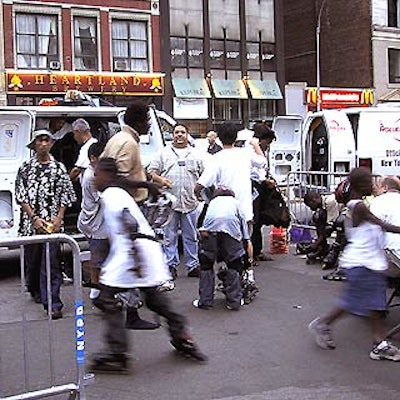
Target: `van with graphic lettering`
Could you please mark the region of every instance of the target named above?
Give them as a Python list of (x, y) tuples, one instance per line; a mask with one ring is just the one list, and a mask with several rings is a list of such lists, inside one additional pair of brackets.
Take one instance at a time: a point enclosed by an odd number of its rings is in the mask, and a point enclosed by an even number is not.
[[(292, 151), (299, 152), (300, 162), (293, 162), (282, 169), (281, 179), (282, 183), (286, 183), (285, 172), (300, 170), (305, 171), (320, 171), (344, 173), (348, 172), (355, 166), (366, 166), (376, 175), (400, 175), (400, 112), (396, 108), (372, 107), (368, 108), (356, 108), (325, 110), (308, 115), (301, 123), (301, 117), (285, 116), (277, 117), (277, 121), (285, 127), (286, 142), (292, 142)], [(279, 145), (279, 138), (276, 143), (272, 143), (271, 150), (273, 149), (272, 157), (276, 157), (278, 153), (281, 160), (285, 155), (284, 151), (288, 146)], [(279, 167), (279, 163), (271, 158), (270, 163), (275, 169)], [(275, 128), (277, 136), (279, 137), (279, 129)], [(301, 126), (299, 139), (299, 125)]]
[[(77, 105), (70, 105), (24, 106), (6, 106), (0, 107), (0, 239), (9, 239), (17, 236), (20, 216), (20, 209), (15, 200), (14, 191), (15, 180), (18, 169), (23, 162), (31, 157), (31, 151), (26, 145), (30, 142), (32, 133), (36, 129), (46, 128), (52, 131), (56, 140), (53, 145), (52, 152), (55, 158), (64, 163), (68, 171), (72, 168), (77, 158), (79, 147), (73, 138), (71, 126), (72, 122), (78, 118), (85, 118), (91, 126), (92, 135), (100, 141), (105, 142), (114, 134), (119, 131), (123, 121), (125, 107)], [(150, 129), (147, 135), (140, 135), (140, 144), (142, 161), (145, 167), (152, 158), (165, 144), (164, 135), (170, 137), (175, 120), (163, 112), (150, 107)], [(77, 233), (76, 223), (80, 208), (80, 201), (78, 201), (73, 208), (68, 210), (65, 220), (66, 232), (79, 239), (83, 238)], [(76, 191), (80, 195), (80, 186)]]

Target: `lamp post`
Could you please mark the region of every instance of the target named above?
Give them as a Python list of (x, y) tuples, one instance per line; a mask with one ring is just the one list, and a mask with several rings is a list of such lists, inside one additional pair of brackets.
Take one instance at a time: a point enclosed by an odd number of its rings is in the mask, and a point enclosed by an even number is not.
[(326, 1), (327, 0), (323, 0), (320, 7), (317, 20), (316, 33), (316, 74), (317, 96), (316, 104), (317, 108), (317, 111), (320, 111), (321, 109), (320, 88), (321, 90), (320, 75), (320, 35), (321, 21), (321, 17)]

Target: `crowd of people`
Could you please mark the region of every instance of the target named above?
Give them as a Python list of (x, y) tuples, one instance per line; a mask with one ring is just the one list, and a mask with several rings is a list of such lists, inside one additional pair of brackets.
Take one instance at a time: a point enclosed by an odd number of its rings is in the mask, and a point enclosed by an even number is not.
[[(153, 159), (145, 170), (141, 164), (139, 138), (149, 130), (148, 106), (137, 101), (126, 109), (123, 128), (104, 145), (92, 136), (89, 123), (80, 117), (71, 125), (74, 138), (80, 146), (79, 154), (70, 171), (50, 153), (54, 138), (49, 129), (36, 130), (28, 146), (35, 152), (20, 168), (16, 180), (16, 198), (21, 207), (20, 235), (49, 234), (63, 231), (64, 211), (78, 200), (72, 182), (79, 180), (82, 200), (77, 227), (88, 238), (90, 254), (90, 299), (104, 314), (104, 351), (93, 356), (91, 368), (94, 372), (129, 372), (129, 343), (127, 329), (156, 329), (161, 325), (140, 318), (138, 308), (144, 302), (148, 308), (166, 319), (172, 344), (178, 351), (202, 361), (208, 359), (200, 350), (189, 332), (186, 317), (176, 312), (166, 290), (173, 287), (167, 283), (177, 280), (182, 264), (189, 278), (199, 278), (199, 297), (193, 300), (193, 306), (206, 311), (213, 308), (216, 274), (220, 280), (227, 310), (239, 311), (245, 302), (244, 277), (253, 289), (257, 289), (254, 279), (253, 267), (257, 261), (272, 260), (264, 251), (261, 230), (266, 220), (260, 216), (265, 205), (264, 193), (277, 185), (269, 173), (268, 150), (276, 135), (266, 124), (256, 123), (246, 142), (238, 140), (238, 127), (228, 122), (207, 134), (207, 158), (189, 142), (189, 127), (179, 123), (173, 128), (172, 143), (164, 147)], [(351, 189), (345, 221), (347, 242), (342, 254), (340, 268), (345, 269), (348, 284), (335, 309), (330, 313), (311, 322), (309, 327), (320, 347), (334, 349), (330, 325), (345, 312), (369, 317), (373, 328), (373, 349), (369, 356), (374, 359), (400, 360), (400, 350), (385, 340), (381, 315), (386, 308), (385, 295), (386, 284), (384, 272), (388, 266), (383, 251), (385, 246), (379, 239), (381, 230), (400, 233), (399, 222), (392, 208), (400, 189), (398, 178), (388, 177), (380, 181), (380, 195), (369, 211), (361, 199), (372, 192), (372, 177), (364, 168), (352, 170), (348, 179)], [(52, 319), (62, 318), (62, 301), (60, 297), (62, 274), (58, 254), (58, 245), (50, 244), (51, 302), (47, 298), (45, 245), (26, 245), (26, 281), (28, 290), (35, 302), (41, 303)], [(170, 194), (169, 215), (162, 227), (162, 242), (146, 217), (148, 198), (156, 199), (164, 190)], [(312, 247), (313, 252), (328, 246), (325, 231), (326, 215), (318, 195), (309, 193), (305, 201), (315, 212), (314, 221), (318, 226), (319, 237)], [(388, 234), (386, 246), (400, 253), (399, 240)]]

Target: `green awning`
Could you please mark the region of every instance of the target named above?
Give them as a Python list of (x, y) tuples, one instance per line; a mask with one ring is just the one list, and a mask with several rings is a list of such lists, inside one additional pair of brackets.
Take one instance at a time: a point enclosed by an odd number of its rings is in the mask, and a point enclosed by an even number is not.
[(274, 80), (246, 80), (251, 93), (252, 99), (264, 99), (279, 100), (283, 99), (278, 83)]
[(246, 88), (242, 80), (232, 80), (212, 79), (211, 83), (214, 91), (215, 98), (226, 98), (247, 99), (248, 97)]
[(176, 98), (211, 98), (210, 90), (205, 79), (191, 78), (193, 79), (179, 78), (173, 78), (172, 82), (174, 89)]

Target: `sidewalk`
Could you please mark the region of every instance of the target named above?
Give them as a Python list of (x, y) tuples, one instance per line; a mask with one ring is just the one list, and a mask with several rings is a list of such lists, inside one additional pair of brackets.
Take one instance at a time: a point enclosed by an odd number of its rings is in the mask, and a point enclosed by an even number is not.
[[(130, 331), (134, 372), (129, 376), (97, 376), (94, 384), (87, 387), (87, 398), (103, 400), (153, 399), (184, 400), (219, 399), (229, 400), (300, 399), (365, 400), (374, 399), (397, 400), (400, 384), (397, 376), (400, 364), (369, 360), (370, 340), (369, 327), (365, 322), (356, 318), (346, 318), (336, 326), (335, 334), (338, 345), (335, 351), (325, 351), (317, 348), (307, 330), (308, 321), (331, 307), (335, 295), (343, 283), (321, 280), (322, 272), (317, 264), (308, 266), (300, 255), (275, 255), (273, 262), (261, 262), (255, 271), (260, 292), (255, 301), (238, 312), (224, 310), (222, 293), (218, 293), (213, 310), (207, 311), (192, 308), (191, 301), (197, 297), (198, 279), (187, 278), (183, 270), (176, 282), (176, 289), (170, 293), (178, 310), (188, 317), (193, 333), (201, 348), (210, 358), (209, 364), (202, 365), (176, 355), (169, 344), (169, 339), (164, 327), (155, 331)], [(1, 321), (0, 326), (1, 370), (0, 375), (0, 397), (20, 391), (24, 381), (20, 359), (21, 326), (17, 303), (20, 296), (16, 277), (0, 280)], [(56, 321), (57, 377), (65, 383), (74, 378), (74, 355), (73, 308), (68, 300), (73, 288), (66, 286), (61, 293), (66, 301), (64, 319)], [(33, 361), (32, 382), (45, 385), (49, 368), (39, 347), (47, 339), (41, 326), (45, 316), (41, 308), (28, 299), (27, 305), (31, 321), (29, 341), (34, 346), (30, 357)], [(101, 349), (102, 335), (101, 313), (92, 309), (86, 301), (86, 343), (87, 355)], [(387, 319), (390, 326), (400, 320), (400, 308), (392, 310)], [(139, 311), (144, 318), (152, 318), (152, 313), (144, 308)]]

